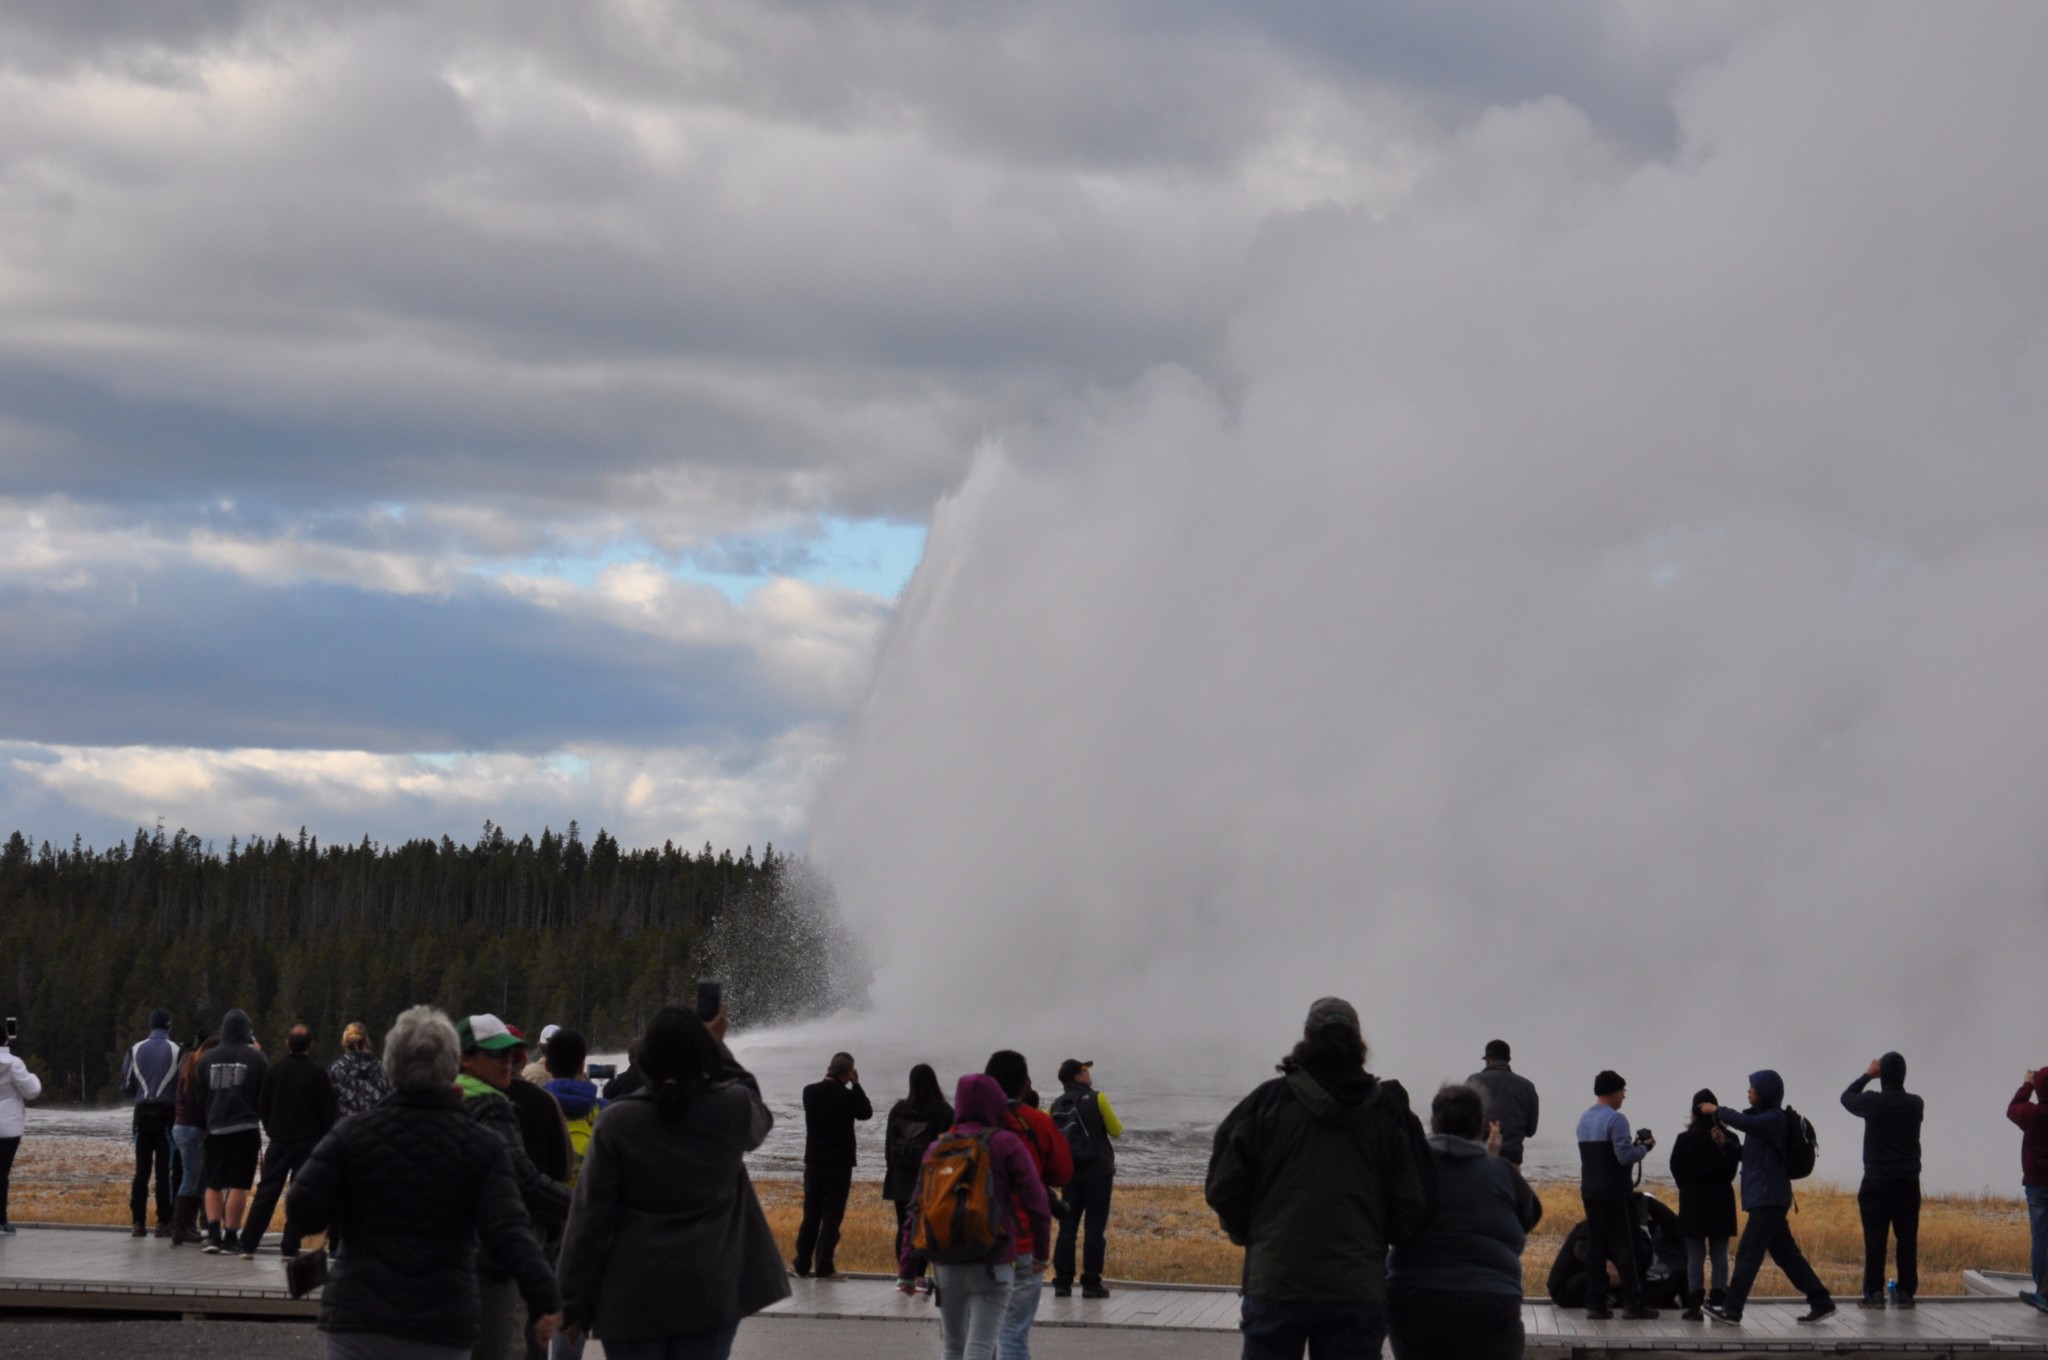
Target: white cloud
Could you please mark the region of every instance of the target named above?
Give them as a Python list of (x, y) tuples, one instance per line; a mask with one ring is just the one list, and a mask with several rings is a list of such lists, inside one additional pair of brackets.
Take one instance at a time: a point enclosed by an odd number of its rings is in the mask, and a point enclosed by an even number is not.
[(760, 748), (571, 748), (539, 756), (485, 755), (406, 756), (354, 751), (46, 746), (23, 743), (0, 744), (19, 801), (35, 798), (64, 824), (28, 828), (63, 840), (81, 826), (113, 840), (160, 817), (224, 844), (229, 835), (274, 834), (305, 826), (324, 839), (393, 841), (445, 834), (467, 840), (487, 818), (518, 834), (579, 820), (589, 833), (602, 826), (631, 847), (674, 841), (685, 846), (801, 845), (810, 790), (835, 749), (830, 731), (815, 726), (790, 730)]

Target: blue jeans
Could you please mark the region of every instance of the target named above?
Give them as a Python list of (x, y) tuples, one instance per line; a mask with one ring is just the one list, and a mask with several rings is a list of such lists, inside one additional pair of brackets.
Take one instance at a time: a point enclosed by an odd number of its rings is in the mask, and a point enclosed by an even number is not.
[(2048, 1281), (2048, 1186), (2029, 1186), (2024, 1188), (2028, 1211), (2032, 1242), (2031, 1267), (2037, 1293)]
[(178, 1125), (171, 1130), (173, 1140), (179, 1154), (181, 1175), (175, 1193), (181, 1197), (198, 1197), (203, 1193), (205, 1161), (204, 1152), (206, 1133), (200, 1126)]
[(1006, 1263), (998, 1265), (936, 1265), (934, 1272), (941, 1319), (942, 1360), (995, 1360), (1013, 1279), (1013, 1265)]
[(728, 1360), (740, 1324), (736, 1323), (710, 1331), (628, 1341), (603, 1341), (605, 1354), (609, 1360)]
[(1384, 1304), (1284, 1300), (1247, 1295), (1243, 1298), (1240, 1329), (1244, 1338), (1242, 1360), (1301, 1360), (1305, 1351), (1311, 1360), (1380, 1360), (1388, 1331)]
[(1029, 1256), (1019, 1256), (1015, 1262), (1013, 1280), (1001, 1328), (999, 1353), (1001, 1360), (1030, 1360), (1029, 1335), (1039, 1306), (1043, 1285), (1042, 1276), (1034, 1270), (1035, 1260)]

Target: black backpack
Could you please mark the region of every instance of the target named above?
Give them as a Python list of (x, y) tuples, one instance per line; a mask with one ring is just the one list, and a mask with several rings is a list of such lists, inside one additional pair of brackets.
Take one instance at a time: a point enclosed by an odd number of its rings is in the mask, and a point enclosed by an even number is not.
[(1811, 1176), (1816, 1167), (1818, 1147), (1817, 1134), (1811, 1122), (1787, 1104), (1783, 1109), (1786, 1127), (1785, 1150), (1785, 1164), (1788, 1175), (1793, 1181)]
[(1068, 1142), (1074, 1163), (1078, 1166), (1094, 1159), (1097, 1154), (1094, 1138), (1083, 1119), (1079, 1099), (1063, 1093), (1053, 1101), (1049, 1113), (1055, 1125)]

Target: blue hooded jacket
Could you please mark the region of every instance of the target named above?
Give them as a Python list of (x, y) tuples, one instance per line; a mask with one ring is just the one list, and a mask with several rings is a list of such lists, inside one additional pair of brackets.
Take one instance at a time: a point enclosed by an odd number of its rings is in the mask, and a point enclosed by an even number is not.
[(1716, 1114), (1723, 1125), (1746, 1134), (1741, 1153), (1741, 1196), (1745, 1212), (1766, 1207), (1790, 1208), (1793, 1201), (1792, 1183), (1786, 1164), (1786, 1118), (1783, 1112), (1784, 1084), (1777, 1072), (1767, 1069), (1751, 1073), (1749, 1080), (1759, 1102), (1744, 1113), (1720, 1106)]

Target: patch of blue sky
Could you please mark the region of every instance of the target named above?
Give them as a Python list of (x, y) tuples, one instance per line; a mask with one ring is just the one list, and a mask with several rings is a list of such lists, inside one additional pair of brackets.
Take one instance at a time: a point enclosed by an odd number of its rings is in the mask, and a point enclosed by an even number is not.
[(735, 536), (715, 541), (692, 553), (671, 557), (634, 540), (620, 540), (586, 550), (480, 564), (476, 570), (484, 576), (530, 575), (554, 577), (588, 588), (610, 567), (649, 561), (676, 578), (710, 585), (736, 603), (774, 578), (784, 577), (859, 591), (892, 601), (899, 598), (922, 558), (927, 532), (925, 525), (829, 516), (819, 520), (817, 531)]

